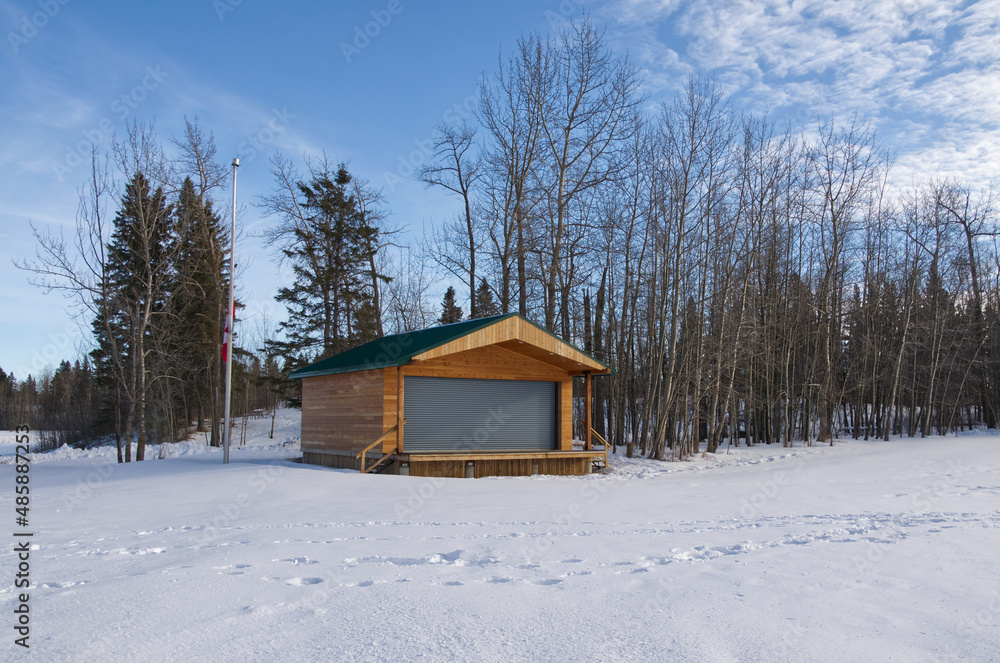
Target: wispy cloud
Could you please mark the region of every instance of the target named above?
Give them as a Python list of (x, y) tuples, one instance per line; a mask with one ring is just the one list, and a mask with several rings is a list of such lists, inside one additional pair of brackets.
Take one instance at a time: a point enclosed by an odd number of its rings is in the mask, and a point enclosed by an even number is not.
[(627, 37), (631, 55), (643, 68), (652, 91), (666, 94), (683, 84), (687, 73), (712, 73), (742, 108), (792, 113), (803, 122), (820, 116), (844, 122), (857, 113), (875, 123), (885, 141), (898, 152), (902, 170), (921, 162), (923, 172), (961, 172), (967, 179), (982, 182), (996, 175), (1000, 149), (996, 137), (1000, 106), (1000, 0), (965, 2), (952, 0), (859, 0), (784, 2), (756, 0), (709, 0), (688, 5), (662, 0), (624, 0), (604, 9), (602, 18), (618, 21), (616, 34)]

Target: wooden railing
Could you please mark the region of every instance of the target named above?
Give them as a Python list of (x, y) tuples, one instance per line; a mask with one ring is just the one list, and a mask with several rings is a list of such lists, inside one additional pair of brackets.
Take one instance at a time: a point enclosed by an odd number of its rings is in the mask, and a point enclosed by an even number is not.
[(595, 457), (602, 454), (604, 463), (604, 467), (608, 467), (608, 453), (610, 449), (610, 445), (597, 431), (592, 428), (591, 431), (591, 435), (597, 439), (597, 441), (603, 444), (604, 448), (603, 452), (595, 452)]
[[(366, 458), (367, 454), (375, 447), (380, 444), (397, 431), (398, 425), (394, 425), (380, 436), (372, 443), (356, 455), (356, 459), (359, 459), (359, 468), (362, 473), (367, 473), (373, 470), (390, 458), (397, 450), (397, 446), (394, 445), (392, 449), (387, 453), (378, 458), (372, 465), (368, 466)], [(405, 418), (402, 423), (405, 424)]]

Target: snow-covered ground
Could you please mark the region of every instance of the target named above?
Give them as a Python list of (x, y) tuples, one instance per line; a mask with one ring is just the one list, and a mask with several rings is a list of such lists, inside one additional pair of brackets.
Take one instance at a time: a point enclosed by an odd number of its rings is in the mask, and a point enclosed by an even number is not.
[[(253, 421), (248, 447), (233, 449), (231, 465), (201, 443), (170, 446), (164, 459), (117, 466), (112, 449), (81, 452), (62, 450), (34, 459), (31, 471), (31, 660), (38, 661), (797, 661), (1000, 661), (1000, 436), (978, 435), (790, 449), (762, 446), (682, 463), (614, 459), (607, 475), (466, 480), (369, 475), (297, 464), (298, 413), (282, 412), (273, 441), (266, 438), (270, 420)], [(8, 460), (13, 434), (1, 439), (0, 498), (8, 525), (0, 529), (0, 615), (2, 661), (28, 660), (15, 644), (14, 468)]]

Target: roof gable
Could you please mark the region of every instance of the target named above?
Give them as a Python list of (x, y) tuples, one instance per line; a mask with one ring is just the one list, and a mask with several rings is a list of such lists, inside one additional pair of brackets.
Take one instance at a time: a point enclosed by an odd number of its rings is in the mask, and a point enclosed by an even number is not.
[(515, 313), (472, 320), (386, 336), (296, 370), (289, 374), (292, 379), (401, 366), (414, 361), (421, 361), (489, 345), (498, 345), (521, 353), (571, 372), (581, 373), (585, 370), (595, 373), (611, 372), (607, 366), (535, 324)]

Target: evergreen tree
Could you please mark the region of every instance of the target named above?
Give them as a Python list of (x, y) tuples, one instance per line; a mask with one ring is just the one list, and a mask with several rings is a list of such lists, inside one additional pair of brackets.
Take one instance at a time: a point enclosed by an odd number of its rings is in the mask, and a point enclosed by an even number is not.
[(354, 321), (353, 325), (354, 335), (354, 341), (358, 344), (362, 344), (374, 340), (379, 337), (378, 327), (379, 313), (370, 297), (369, 298), (361, 302), (354, 314)]
[(217, 447), (220, 443), (222, 373), (221, 346), (228, 296), (228, 241), (220, 219), (213, 210), (211, 202), (199, 195), (191, 178), (184, 178), (174, 212), (176, 233), (175, 263), (171, 279), (170, 354), (176, 366), (181, 390), (179, 406), (186, 421), (196, 420), (198, 430), (203, 430), (206, 414), (212, 423), (210, 444)]
[(74, 422), (80, 441), (90, 442), (99, 434), (94, 425), (95, 416), (94, 405), (94, 378), (88, 358), (84, 358), (83, 363), (78, 360), (74, 363), (70, 399)]
[(160, 187), (153, 191), (150, 183), (142, 173), (137, 173), (126, 187), (119, 211), (114, 221), (114, 229), (109, 249), (112, 267), (112, 284), (132, 306), (149, 306), (158, 311), (162, 311), (165, 298), (164, 284), (169, 263), (167, 246), (170, 240), (170, 215), (172, 208), (167, 202), (166, 196)]
[(118, 463), (124, 462), (122, 443), (122, 437), (124, 433), (123, 406), (123, 356), (118, 350), (118, 344), (124, 333), (115, 325), (112, 317), (105, 312), (110, 309), (109, 297), (105, 295), (97, 299), (98, 312), (92, 324), (95, 348), (88, 354), (93, 366), (94, 388), (98, 395), (95, 411), (95, 424), (100, 429), (109, 431), (114, 435), (118, 450)]
[[(102, 291), (94, 324), (98, 347), (92, 355), (102, 380), (111, 380), (114, 385), (114, 420), (117, 438), (130, 442), (133, 431), (138, 431), (137, 460), (142, 460), (146, 441), (147, 395), (155, 372), (157, 330), (155, 325), (166, 309), (171, 261), (171, 208), (161, 188), (153, 189), (141, 171), (135, 174), (127, 186), (113, 224), (113, 232), (108, 248), (108, 270), (103, 276)], [(124, 461), (130, 461), (130, 445), (126, 443)]]
[(477, 308), (476, 317), (481, 318), (492, 317), (500, 314), (500, 308), (498, 303), (493, 296), (492, 290), (484, 277), (480, 282), (476, 292), (476, 300)]
[(443, 325), (458, 322), (462, 320), (462, 309), (456, 303), (456, 294), (454, 288), (449, 286), (444, 296), (442, 303), (442, 313), (439, 319), (439, 323)]
[[(279, 195), (265, 203), (268, 208), (283, 216), (283, 224), (271, 232), (272, 240), (282, 243), (282, 257), (291, 265), (295, 278), (291, 286), (280, 288), (275, 300), (285, 303), (289, 318), (278, 326), (285, 339), (267, 343), (270, 355), (283, 358), (286, 368), (293, 368), (305, 361), (325, 358), (375, 338), (378, 327), (372, 292), (374, 255), (377, 250), (379, 229), (370, 223), (352, 192), (352, 177), (342, 163), (335, 174), (325, 170), (314, 171), (309, 182), (296, 181), (297, 194), (293, 200)], [(374, 280), (388, 280), (383, 276), (376, 274)]]
[(0, 430), (12, 430), (17, 424), (13, 423), (13, 417), (14, 399), (16, 391), (16, 387), (13, 375), (8, 375), (0, 367)]
[(38, 426), (38, 420), (37, 416), (39, 397), (38, 385), (35, 378), (30, 374), (22, 381), (16, 383), (17, 391), (14, 413), (15, 425), (18, 425), (26, 423), (36, 429)]

